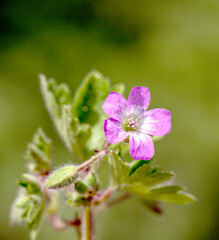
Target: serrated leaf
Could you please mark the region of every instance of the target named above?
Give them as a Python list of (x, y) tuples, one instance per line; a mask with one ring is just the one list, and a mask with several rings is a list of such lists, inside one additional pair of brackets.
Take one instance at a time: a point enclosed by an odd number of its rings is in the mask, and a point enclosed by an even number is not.
[(86, 146), (87, 139), (89, 139), (91, 134), (91, 132), (90, 125), (86, 124), (80, 124), (78, 118), (75, 118), (72, 116), (71, 105), (68, 105), (63, 107), (62, 119), (63, 125), (62, 127), (63, 135), (66, 140), (66, 144), (68, 144), (68, 148), (72, 149), (76, 156), (82, 160), (85, 160), (89, 154), (89, 151)]
[(103, 75), (96, 71), (93, 71), (87, 75), (79, 88), (76, 93), (73, 102), (72, 110), (73, 116), (77, 117), (81, 123), (88, 123), (91, 127), (91, 137), (88, 141), (87, 145), (90, 150), (98, 149), (101, 142), (104, 139), (103, 122), (106, 118), (106, 116), (102, 109), (102, 105), (104, 102), (110, 91), (110, 84), (109, 79), (105, 78)]
[(111, 182), (111, 186), (116, 186), (120, 187), (121, 185), (126, 183), (128, 178), (128, 175), (130, 171), (130, 165), (129, 167), (128, 163), (122, 162), (120, 158), (115, 152), (111, 151), (108, 157), (110, 169), (110, 174), (111, 174), (110, 178)]
[(136, 169), (134, 173), (130, 175), (131, 170), (131, 166), (127, 163), (122, 161), (118, 155), (115, 152), (111, 152), (109, 156), (109, 163), (111, 167), (111, 171), (113, 175), (112, 177), (113, 177), (117, 185), (121, 185), (138, 184), (136, 183), (143, 184), (148, 188), (162, 182), (169, 180), (174, 174), (170, 172), (163, 172), (159, 169), (148, 164), (143, 165), (137, 169)]
[(26, 223), (29, 228), (34, 229), (38, 227), (43, 211), (44, 207), (43, 201), (41, 197), (34, 195), (32, 195), (30, 201), (28, 211), (26, 218)]
[(24, 224), (29, 228), (31, 232), (35, 232), (35, 236), (38, 231), (44, 210), (44, 199), (42, 195), (40, 194), (30, 194), (25, 187), (25, 191), (24, 189), (20, 189), (16, 198), (11, 208), (10, 221), (12, 225), (19, 225)]
[(184, 188), (180, 186), (176, 185), (165, 185), (175, 174), (171, 172), (162, 172), (159, 168), (153, 167), (149, 164), (145, 164), (138, 167), (130, 176), (131, 167), (129, 163), (123, 162), (120, 158), (114, 151), (109, 154), (109, 161), (111, 176), (111, 185), (119, 190), (125, 191), (129, 193), (145, 199), (154, 200), (165, 201), (173, 203), (185, 204), (196, 201), (193, 195), (182, 192)]
[(47, 182), (46, 187), (48, 188), (55, 189), (64, 187), (69, 185), (74, 182), (77, 177), (77, 167), (73, 166), (65, 166), (55, 171), (51, 174), (50, 174), (48, 179)]
[(35, 240), (39, 232), (41, 223), (42, 222), (42, 218), (44, 210), (44, 204), (43, 199), (38, 198), (37, 200), (36, 196), (33, 196), (32, 200), (30, 203), (29, 211), (28, 212), (27, 216), (25, 220), (27, 226), (30, 230), (30, 236), (31, 240)]
[[(63, 84), (58, 84), (52, 79), (47, 80), (45, 76), (41, 74), (40, 79), (41, 91), (48, 111), (61, 138), (70, 152), (74, 152), (76, 156), (82, 160), (85, 160), (91, 156), (94, 149), (99, 149), (101, 143), (104, 139), (103, 122), (106, 118), (106, 116), (102, 109), (102, 105), (110, 91), (110, 81), (97, 71), (93, 71), (87, 75), (75, 95), (73, 102), (71, 100), (71, 94), (67, 85)], [(118, 84), (113, 88), (120, 93), (124, 91), (124, 84)]]
[(149, 164), (150, 162), (150, 160), (147, 161), (143, 160), (136, 160), (132, 162), (131, 165), (131, 169), (129, 173), (129, 177), (131, 175), (139, 168), (143, 165), (145, 164)]
[(51, 141), (45, 134), (41, 128), (39, 128), (36, 133), (35, 133), (31, 143), (28, 144), (26, 154), (26, 158), (29, 160), (33, 161), (34, 164), (32, 168), (30, 169), (29, 167), (29, 170), (39, 171), (43, 171), (46, 172), (50, 170), (51, 162)]
[(67, 85), (63, 84), (57, 85), (57, 84), (54, 79), (51, 79), (47, 80), (45, 76), (42, 74), (39, 75), (40, 80), (40, 84), (41, 90), (44, 100), (46, 107), (55, 126), (61, 138), (65, 144), (67, 148), (71, 151), (71, 143), (70, 143), (68, 138), (66, 138), (66, 134), (64, 130), (63, 132), (63, 127), (65, 128), (64, 122), (67, 120), (65, 118), (63, 122), (64, 115), (63, 117), (63, 106), (71, 106), (71, 99), (72, 99), (70, 91)]
[(23, 174), (20, 180), (18, 180), (17, 184), (25, 188), (27, 193), (30, 194), (37, 194), (41, 193), (41, 188), (35, 176), (34, 176), (30, 174)]
[[(47, 80), (45, 76), (42, 74), (39, 75), (40, 81), (41, 91), (43, 95), (47, 109), (53, 120), (54, 117), (57, 122), (61, 115), (62, 110), (62, 106), (65, 105), (71, 104), (72, 97), (71, 94), (69, 87), (65, 84), (62, 83), (58, 85), (54, 79), (51, 79)], [(59, 124), (58, 122), (55, 123)]]
[(75, 95), (74, 101), (73, 102), (72, 111), (74, 116), (78, 117), (81, 123), (87, 123), (91, 125), (91, 126), (95, 125), (98, 121), (99, 120), (99, 116), (102, 112), (101, 106), (106, 97), (107, 97), (109, 89), (109, 80), (104, 77), (103, 75), (96, 71), (92, 71), (86, 76), (81, 85), (78, 89)]
[(45, 76), (41, 74), (40, 79), (41, 91), (44, 98), (44, 101), (51, 118), (55, 126), (60, 137), (68, 149), (69, 151), (73, 152), (79, 159), (83, 160), (87, 159), (88, 151), (85, 146), (85, 140), (89, 139), (90, 135), (90, 126), (87, 124), (80, 124), (77, 118), (72, 115), (72, 99), (70, 91), (67, 85), (63, 84), (56, 85), (58, 84), (52, 79), (47, 80)]

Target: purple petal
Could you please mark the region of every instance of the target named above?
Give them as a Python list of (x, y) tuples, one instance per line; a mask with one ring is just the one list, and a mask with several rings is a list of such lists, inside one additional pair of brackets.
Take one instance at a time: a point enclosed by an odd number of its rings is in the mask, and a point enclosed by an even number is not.
[(134, 107), (141, 107), (142, 109), (147, 110), (148, 106), (150, 102), (150, 93), (148, 89), (149, 88), (144, 87), (134, 87), (130, 93), (128, 101), (128, 108), (130, 109)]
[(150, 136), (145, 134), (139, 133), (131, 133), (129, 134), (130, 150), (130, 155), (131, 155), (133, 159), (140, 160), (150, 160), (154, 155), (154, 145), (152, 140)]
[(123, 96), (116, 92), (111, 92), (106, 99), (102, 107), (105, 113), (111, 117), (119, 121), (121, 121), (123, 111), (125, 111), (127, 107), (127, 101)]
[(161, 136), (168, 134), (171, 130), (171, 114), (168, 110), (160, 108), (156, 108), (158, 109), (153, 109), (146, 112), (145, 115), (145, 119), (143, 124), (141, 128), (141, 131), (150, 135)]
[(110, 143), (114, 143), (113, 144), (121, 142), (128, 136), (128, 133), (124, 131), (122, 127), (121, 122), (118, 121), (112, 118), (108, 118), (110, 119), (105, 120), (104, 124), (104, 128), (106, 140)]

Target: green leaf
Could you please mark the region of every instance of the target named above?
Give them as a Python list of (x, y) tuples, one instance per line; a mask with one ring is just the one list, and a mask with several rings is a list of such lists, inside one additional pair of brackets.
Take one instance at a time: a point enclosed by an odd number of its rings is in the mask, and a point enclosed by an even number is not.
[(91, 136), (88, 140), (87, 146), (91, 151), (94, 149), (98, 149), (102, 140), (104, 139), (103, 122), (106, 118), (106, 116), (102, 109), (102, 105), (104, 102), (110, 91), (110, 84), (109, 79), (105, 78), (103, 75), (96, 71), (91, 71), (85, 78), (75, 95), (73, 102), (72, 110), (73, 116), (78, 118), (81, 123), (88, 123), (91, 127)]
[(54, 79), (51, 79), (47, 80), (45, 76), (42, 74), (39, 75), (40, 81), (41, 91), (43, 95), (47, 109), (48, 111), (51, 116), (51, 118), (55, 120), (55, 123), (59, 125), (59, 119), (61, 116), (62, 110), (62, 106), (65, 105), (71, 104), (72, 97), (71, 94), (69, 87), (65, 84), (60, 84), (58, 85)]
[(109, 163), (111, 167), (111, 171), (112, 177), (118, 186), (126, 184), (126, 185), (133, 184), (143, 184), (148, 188), (162, 182), (169, 180), (174, 174), (170, 172), (163, 172), (159, 169), (148, 164), (145, 164), (135, 170), (135, 172), (130, 175), (131, 169), (132, 169), (129, 163), (123, 162), (120, 158), (115, 152), (111, 152), (109, 155)]
[(72, 116), (71, 105), (68, 105), (63, 107), (62, 120), (63, 121), (62, 130), (63, 136), (69, 149), (71, 149), (79, 159), (84, 160), (86, 159), (90, 152), (89, 151), (86, 147), (86, 143), (88, 138), (90, 138), (91, 132), (90, 125), (86, 124), (80, 124), (78, 118)]
[(91, 125), (91, 126), (95, 125), (98, 121), (99, 120), (99, 116), (102, 112), (102, 108), (101, 107), (103, 103), (109, 92), (109, 80), (104, 77), (103, 75), (96, 71), (93, 71), (87, 75), (79, 88), (76, 93), (75, 96), (73, 103), (72, 111), (74, 116), (78, 117), (81, 123), (85, 123), (85, 122)]
[(125, 91), (125, 84), (123, 83), (118, 83), (112, 87), (112, 91), (115, 92), (119, 93), (119, 94), (123, 95)]
[(41, 194), (41, 188), (38, 181), (37, 181), (36, 177), (30, 174), (23, 174), (20, 180), (18, 180), (17, 184), (25, 188), (27, 193), (30, 194)]
[(40, 229), (39, 228), (39, 227), (35, 229), (31, 229), (30, 234), (30, 240), (35, 240), (36, 239)]
[(75, 181), (78, 175), (77, 172), (77, 167), (73, 166), (65, 166), (55, 171), (51, 174), (50, 174), (48, 179), (47, 182), (46, 187), (49, 188), (53, 189), (62, 188), (69, 185)]
[(72, 97), (69, 89), (67, 85), (63, 84), (57, 85), (57, 84), (54, 79), (51, 79), (47, 80), (45, 76), (42, 74), (39, 75), (40, 81), (41, 91), (43, 96), (46, 107), (55, 126), (61, 138), (65, 144), (67, 148), (71, 151), (72, 150), (71, 145), (68, 138), (66, 138), (66, 134), (63, 128), (66, 129), (65, 122), (69, 120), (70, 119), (66, 119), (65, 112), (63, 109), (64, 106), (68, 106), (71, 107), (71, 101)]
[[(105, 78), (103, 75), (96, 71), (93, 71), (87, 75), (79, 88), (76, 92), (73, 102), (70, 91), (67, 85), (63, 84), (58, 84), (52, 79), (47, 80), (45, 76), (41, 74), (40, 79), (41, 91), (44, 98), (45, 104), (50, 115), (62, 140), (65, 144), (69, 151), (74, 152), (77, 157), (81, 160), (85, 160), (91, 156), (94, 149), (98, 149), (105, 138), (103, 128), (103, 123), (107, 116), (105, 114), (102, 109), (102, 106), (111, 89), (109, 79)], [(116, 84), (113, 89), (121, 93), (124, 91), (124, 84)]]
[(116, 185), (119, 189), (121, 186), (121, 185), (126, 183), (127, 181), (130, 170), (130, 165), (129, 167), (128, 163), (122, 162), (120, 158), (115, 152), (111, 151), (108, 157), (109, 164), (110, 168), (110, 174), (111, 174), (110, 178), (111, 182), (111, 186), (115, 187)]
[(42, 197), (34, 195), (33, 194), (30, 198), (28, 206), (28, 211), (26, 217), (26, 223), (29, 228), (35, 228), (35, 226), (38, 226), (42, 213), (44, 207)]
[(68, 205), (72, 207), (77, 207), (81, 205), (86, 201), (84, 197), (82, 197), (84, 196), (76, 192), (70, 193), (71, 192), (67, 192), (66, 196), (67, 202)]
[(171, 186), (167, 186), (155, 188), (150, 189), (150, 192), (156, 194), (174, 193), (184, 190), (184, 187), (177, 185), (169, 185)]
[[(196, 203), (197, 201), (197, 199), (191, 194), (186, 193), (180, 190), (184, 189), (183, 188), (179, 186), (173, 186), (172, 189), (170, 185), (168, 189), (168, 187), (163, 187), (162, 186), (161, 191), (155, 191), (151, 190), (147, 192), (147, 197), (153, 199), (160, 200), (158, 201), (163, 201), (171, 203), (181, 204)], [(178, 190), (175, 188), (178, 187)]]
[(86, 176), (85, 181), (86, 185), (91, 188), (97, 191), (99, 188), (100, 184), (98, 179), (95, 173), (93, 172), (95, 171), (90, 171), (90, 173)]
[(67, 85), (63, 84), (56, 85), (58, 84), (52, 79), (47, 80), (45, 76), (41, 74), (40, 79), (41, 91), (44, 98), (44, 101), (51, 118), (55, 126), (60, 137), (68, 149), (69, 151), (73, 152), (79, 159), (83, 160), (87, 159), (88, 151), (85, 146), (85, 142), (90, 138), (90, 126), (87, 124), (80, 124), (77, 118), (72, 115), (72, 97), (69, 89)]
[(38, 194), (30, 194), (28, 190), (25, 187), (25, 191), (24, 189), (20, 189), (16, 198), (13, 204), (12, 205), (10, 217), (10, 221), (12, 225), (21, 225), (21, 224), (25, 225), (30, 229), (31, 235), (31, 239), (35, 239), (36, 236), (39, 230), (40, 223), (41, 223), (44, 210), (44, 199), (42, 195)]
[[(39, 128), (35, 134), (32, 140), (32, 142), (28, 144), (26, 154), (26, 158), (29, 160), (33, 161), (34, 164), (33, 167), (29, 168), (29, 170), (36, 171), (42, 171), (46, 172), (50, 170), (51, 164), (51, 141), (45, 134), (41, 128)], [(29, 164), (29, 166), (33, 166), (31, 165)]]
[[(162, 172), (160, 168), (153, 167), (149, 164), (140, 164), (141, 166), (137, 168), (133, 173), (132, 168), (128, 163), (122, 161), (118, 155), (114, 152), (110, 152), (109, 157), (109, 161), (111, 177), (111, 185), (119, 190), (125, 191), (129, 193), (145, 199), (151, 200), (167, 201), (167, 202), (183, 204), (192, 203), (196, 201), (195, 197), (190, 194), (188, 194), (181, 191), (185, 188), (177, 185), (169, 185), (167, 181), (171, 179), (175, 174), (171, 172)], [(132, 173), (130, 176), (130, 171)]]
[(23, 224), (24, 222), (24, 221), (21, 216), (22, 216), (23, 212), (23, 209), (19, 206), (25, 206), (29, 200), (28, 197), (24, 196), (23, 191), (19, 190), (18, 194), (13, 203), (11, 207), (10, 216), (10, 223), (12, 226), (19, 225)]
[(147, 161), (143, 160), (134, 160), (131, 164), (131, 169), (129, 175), (129, 176), (133, 174), (138, 168), (145, 164), (149, 164), (150, 162), (150, 160)]

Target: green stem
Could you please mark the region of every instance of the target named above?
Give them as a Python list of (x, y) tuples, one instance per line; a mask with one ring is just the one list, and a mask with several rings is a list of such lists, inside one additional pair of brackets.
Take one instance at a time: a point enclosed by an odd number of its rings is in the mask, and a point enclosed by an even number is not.
[(82, 221), (81, 230), (82, 236), (81, 240), (94, 240), (94, 222), (92, 208), (89, 206), (84, 206), (82, 210)]
[(106, 150), (102, 150), (96, 154), (89, 159), (85, 162), (78, 166), (77, 171), (80, 171), (84, 169), (89, 166), (90, 166), (94, 163), (101, 160), (101, 159), (105, 157), (108, 153)]

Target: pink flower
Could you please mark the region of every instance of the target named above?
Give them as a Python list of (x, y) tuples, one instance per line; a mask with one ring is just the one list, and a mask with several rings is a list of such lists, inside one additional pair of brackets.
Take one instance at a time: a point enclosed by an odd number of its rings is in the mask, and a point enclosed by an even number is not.
[(129, 96), (128, 101), (121, 95), (116, 92), (111, 92), (106, 99), (102, 107), (105, 113), (111, 117), (104, 122), (104, 128), (106, 139), (109, 143), (118, 143), (128, 138), (130, 145), (130, 154), (133, 159), (150, 160), (154, 155), (154, 145), (151, 136), (163, 136), (171, 131), (171, 115), (169, 111), (165, 109), (159, 108), (146, 111), (148, 107), (150, 100), (150, 94), (149, 90), (145, 87), (134, 87)]

